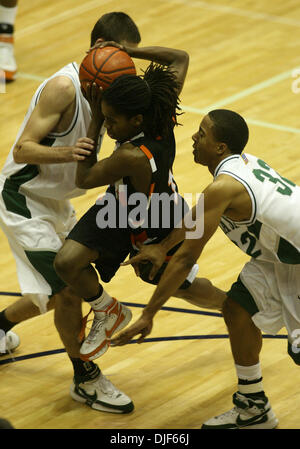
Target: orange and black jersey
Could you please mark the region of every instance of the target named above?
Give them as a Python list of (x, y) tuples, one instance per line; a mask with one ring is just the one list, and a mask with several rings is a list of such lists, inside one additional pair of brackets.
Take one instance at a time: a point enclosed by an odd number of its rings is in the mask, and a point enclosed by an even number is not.
[(142, 241), (153, 241), (158, 242), (167, 236), (176, 224), (182, 220), (183, 216), (187, 211), (187, 206), (183, 199), (179, 194), (177, 185), (173, 176), (173, 165), (176, 150), (173, 129), (167, 138), (159, 138), (155, 139), (145, 136), (143, 132), (130, 141), (135, 147), (140, 149), (148, 158), (152, 173), (151, 180), (147, 197), (138, 193), (130, 181), (129, 177), (125, 177), (113, 185), (108, 188), (109, 192), (114, 194), (119, 203), (118, 212), (123, 214), (122, 220), (124, 224), (124, 215), (127, 214), (127, 225), (134, 239), (138, 238), (138, 235), (143, 235)]

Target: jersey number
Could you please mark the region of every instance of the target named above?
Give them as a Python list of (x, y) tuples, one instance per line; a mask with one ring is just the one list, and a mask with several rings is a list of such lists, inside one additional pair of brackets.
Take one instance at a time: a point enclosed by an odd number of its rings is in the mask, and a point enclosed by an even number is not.
[[(256, 243), (256, 238), (247, 232), (244, 232), (241, 236), (240, 240), (243, 245), (247, 243), (248, 243), (248, 246), (246, 250), (246, 253), (250, 256), (254, 258), (257, 258), (260, 254), (261, 256), (261, 252), (260, 250), (254, 251), (254, 250)], [(233, 242), (234, 244), (239, 247), (239, 246), (234, 240)]]
[(275, 177), (270, 174), (270, 167), (263, 161), (259, 159), (257, 160), (258, 164), (265, 170), (259, 169), (255, 169), (254, 168), (253, 173), (258, 180), (262, 182), (264, 182), (266, 178), (268, 178), (270, 182), (274, 183), (274, 184), (278, 183), (282, 185), (275, 190), (278, 192), (283, 195), (285, 195), (290, 196), (293, 192), (291, 188), (286, 184), (288, 184), (291, 186), (295, 186), (295, 184), (289, 180), (280, 176), (281, 175), (277, 174), (278, 177)]

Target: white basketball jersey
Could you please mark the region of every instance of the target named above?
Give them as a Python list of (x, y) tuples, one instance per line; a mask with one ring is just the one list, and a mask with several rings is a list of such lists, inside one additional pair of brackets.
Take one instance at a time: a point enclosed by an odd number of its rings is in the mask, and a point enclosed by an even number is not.
[(234, 221), (225, 216), (221, 218), (220, 226), (226, 235), (241, 249), (250, 256), (261, 260), (291, 264), (300, 264), (300, 187), (289, 180), (281, 176), (265, 162), (250, 154), (232, 155), (222, 161), (217, 167), (214, 174), (215, 178), (221, 174), (231, 176), (243, 184), (250, 196), (252, 203), (252, 214), (249, 221), (239, 222)]
[(20, 194), (32, 196), (50, 198), (58, 200), (68, 199), (82, 195), (86, 191), (76, 187), (75, 182), (75, 178), (77, 162), (66, 163), (46, 164), (37, 165), (29, 164), (15, 164), (13, 157), (13, 150), (16, 143), (23, 131), (33, 111), (39, 100), (42, 91), (48, 81), (53, 78), (59, 76), (66, 76), (71, 79), (76, 90), (76, 106), (74, 115), (71, 123), (68, 129), (61, 133), (50, 133), (40, 144), (53, 147), (63, 147), (75, 145), (78, 138), (86, 137), (91, 118), (91, 112), (87, 100), (82, 96), (78, 74), (78, 65), (73, 62), (64, 67), (42, 83), (34, 94), (22, 125), (19, 131), (15, 142), (9, 154), (1, 173), (1, 177), (10, 178), (19, 189)]

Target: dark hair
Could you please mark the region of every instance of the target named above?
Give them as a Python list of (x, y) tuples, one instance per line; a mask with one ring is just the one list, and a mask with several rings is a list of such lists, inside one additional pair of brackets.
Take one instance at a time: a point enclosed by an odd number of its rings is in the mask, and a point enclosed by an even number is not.
[(237, 113), (230, 110), (222, 109), (217, 109), (219, 110), (214, 110), (208, 113), (208, 115), (213, 122), (213, 126), (212, 131), (214, 136), (217, 141), (225, 143), (230, 151), (234, 154), (241, 154), (248, 141), (249, 135), (249, 130), (247, 125), (244, 119)]
[(91, 33), (91, 46), (93, 46), (98, 38), (102, 38), (108, 41), (114, 41), (119, 43), (123, 40), (137, 44), (141, 42), (141, 37), (138, 29), (136, 25), (132, 19), (126, 14), (122, 12), (112, 12), (103, 15), (97, 22), (94, 27)]
[(3, 429), (15, 429), (13, 425), (12, 425), (10, 421), (4, 418), (0, 418), (0, 430)]
[(165, 66), (157, 64), (151, 63), (142, 76), (129, 75), (124, 75), (117, 78), (103, 93), (103, 98), (108, 104), (114, 108), (116, 112), (129, 118), (139, 114), (143, 114), (143, 131), (148, 135), (155, 138), (159, 136), (164, 137), (168, 135), (175, 125), (178, 125), (177, 119), (179, 107), (178, 89), (178, 85), (175, 74)]

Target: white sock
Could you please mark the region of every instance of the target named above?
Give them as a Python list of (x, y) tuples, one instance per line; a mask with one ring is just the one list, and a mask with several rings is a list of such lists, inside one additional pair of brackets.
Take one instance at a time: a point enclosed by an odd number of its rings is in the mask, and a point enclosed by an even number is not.
[(10, 24), (10, 25), (14, 26), (16, 18), (17, 12), (17, 6), (11, 8), (0, 5), (0, 23)]
[(239, 381), (238, 384), (238, 389), (240, 393), (244, 394), (255, 393), (263, 391), (262, 376), (261, 367), (260, 363), (256, 364), (257, 365), (247, 366), (235, 365), (237, 376)]
[(98, 311), (106, 309), (108, 305), (109, 306), (112, 303), (113, 299), (104, 289), (100, 297), (92, 301), (88, 301), (93, 310)]

